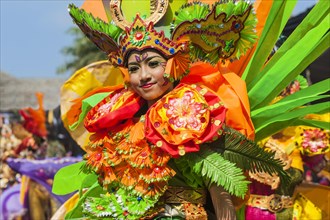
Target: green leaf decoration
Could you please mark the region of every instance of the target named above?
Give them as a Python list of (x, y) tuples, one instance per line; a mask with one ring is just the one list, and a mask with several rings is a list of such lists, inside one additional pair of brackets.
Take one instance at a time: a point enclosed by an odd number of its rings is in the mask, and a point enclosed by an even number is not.
[(175, 14), (171, 27), (172, 31), (176, 26), (185, 21), (194, 21), (192, 20), (197, 19), (199, 20), (206, 17), (210, 12), (210, 9), (208, 4), (204, 4), (200, 2), (197, 1), (182, 5), (181, 7)]
[(205, 186), (202, 179), (199, 175), (194, 172), (193, 173), (193, 169), (190, 165), (189, 161), (184, 158), (186, 157), (179, 157), (181, 158), (171, 159), (168, 164), (171, 168), (175, 170), (176, 173), (175, 178), (173, 178), (168, 182), (171, 183), (180, 181), (179, 184), (175, 184), (175, 183), (172, 185), (179, 185), (177, 186), (184, 185), (182, 186), (187, 185), (194, 188)]
[(82, 193), (82, 190), (90, 187), (97, 183), (98, 183), (98, 174), (97, 176), (94, 172), (90, 174), (84, 178), (81, 184), (80, 189), (80, 193)]
[(306, 88), (286, 97), (274, 104), (257, 109), (251, 112), (251, 117), (253, 121), (254, 125), (257, 130), (270, 120), (274, 121), (273, 118), (281, 115), (286, 114), (294, 109), (314, 101), (329, 97), (329, 95), (319, 95), (329, 91), (330, 89), (329, 84), (330, 86), (330, 79), (327, 79)]
[(244, 170), (248, 170), (254, 173), (257, 172), (265, 172), (271, 175), (274, 173), (278, 174), (281, 180), (281, 183), (285, 184), (289, 183), (290, 179), (288, 175), (283, 169), (283, 163), (278, 159), (274, 159), (275, 153), (270, 151), (266, 151), (260, 147), (254, 142), (246, 138), (244, 135), (233, 129), (225, 126), (224, 148), (223, 157), (228, 160), (232, 162), (237, 164), (237, 166)]
[[(324, 121), (313, 120), (307, 119), (297, 119), (297, 120), (293, 122), (293, 124), (294, 126), (301, 125), (313, 127), (322, 129), (327, 130), (329, 130), (330, 126), (330, 122)], [(328, 110), (325, 111), (329, 112), (329, 108)]]
[(88, 13), (82, 9), (80, 9), (73, 4), (70, 4), (68, 8), (69, 8), (69, 12), (72, 17), (77, 21), (75, 22), (81, 23), (86, 22), (88, 26), (92, 29), (106, 34), (112, 38), (113, 38), (116, 42), (123, 31), (123, 30), (117, 26), (111, 23), (107, 23), (102, 20), (98, 18), (93, 17), (93, 15), (89, 13)]
[(76, 219), (86, 219), (86, 217), (80, 218), (85, 215), (83, 213), (83, 208), (82, 206), (85, 200), (88, 196), (93, 197), (95, 196), (96, 197), (100, 195), (100, 194), (104, 194), (106, 193), (100, 185), (96, 182), (85, 192), (82, 194), (81, 195), (78, 201), (73, 209), (66, 214), (65, 219), (71, 219), (69, 220)]
[(82, 181), (89, 175), (81, 171), (81, 168), (85, 165), (86, 161), (82, 161), (62, 168), (55, 174), (52, 190), (53, 193), (59, 195), (65, 195), (74, 191), (79, 190), (82, 182)]
[(104, 92), (106, 93), (98, 93), (91, 96), (83, 100), (82, 103), (81, 112), (77, 121), (71, 125), (69, 125), (69, 129), (72, 131), (76, 129), (85, 118), (90, 109), (93, 107), (111, 93), (107, 92)]
[(255, 141), (259, 141), (289, 126), (293, 126), (293, 125), (297, 126), (301, 120), (302, 119), (298, 120), (298, 119), (303, 117), (308, 114), (318, 114), (323, 112), (329, 110), (329, 103), (327, 102), (325, 103), (321, 103), (307, 106), (296, 109), (285, 114), (280, 115), (272, 118), (267, 121), (266, 121), (256, 129), (256, 137)]
[(298, 81), (300, 85), (300, 89), (304, 89), (308, 87), (308, 83), (307, 79), (303, 76), (302, 75), (298, 75), (295, 80), (297, 80)]
[(123, 30), (117, 26), (111, 23), (106, 23), (102, 20), (98, 18), (95, 18), (90, 14), (86, 12), (82, 9), (81, 10), (72, 4), (69, 4), (69, 12), (74, 21), (78, 26), (93, 43), (101, 50), (107, 54), (114, 53), (118, 53), (119, 47), (117, 43), (118, 39), (121, 34)]
[(269, 55), (270, 54), (284, 27), (289, 18), (297, 0), (293, 0), (289, 1), (274, 1), (266, 22), (259, 40), (258, 39), (258, 44), (253, 56), (250, 61), (245, 70), (242, 77), (246, 82), (247, 85), (258, 75)]
[(233, 163), (224, 159), (220, 154), (211, 150), (206, 147), (205, 146), (203, 150), (196, 153), (190, 153), (185, 156), (185, 160), (189, 161), (190, 166), (193, 168), (194, 172), (208, 178), (213, 182), (223, 187), (231, 194), (235, 195), (235, 196), (244, 198), (248, 188), (249, 181), (245, 180), (246, 177), (244, 176), (243, 171), (239, 168)]
[[(296, 30), (304, 33), (304, 35), (298, 37), (291, 41), (291, 35), (283, 44), (280, 48), (265, 66), (258, 76), (257, 76), (247, 85), (251, 109), (252, 110), (268, 105), (280, 92), (312, 62), (324, 52), (329, 47), (330, 35), (329, 31), (330, 19), (330, 15), (326, 9), (324, 9), (322, 14), (327, 14), (327, 16), (324, 15), (320, 21), (312, 29), (309, 23), (305, 25), (299, 25)], [(310, 13), (314, 14), (319, 11), (312, 10)]]
[[(291, 35), (285, 40), (279, 49), (274, 55), (271, 59), (271, 62), (267, 63), (267, 68), (271, 67), (273, 65), (277, 65), (279, 60), (285, 52), (289, 49), (294, 45), (302, 38), (312, 29), (313, 29), (317, 26), (322, 22), (324, 22), (324, 18), (328, 16), (329, 14), (329, 5), (327, 0), (320, 0), (312, 9), (304, 19), (295, 29)], [(315, 39), (310, 39), (311, 41), (315, 41)], [(324, 34), (320, 33), (320, 37)], [(305, 51), (301, 51), (302, 54)]]
[[(326, 130), (329, 130), (330, 126), (330, 122), (316, 120), (302, 119), (298, 119), (293, 122), (293, 126), (298, 126), (298, 125), (314, 127)], [(327, 109), (327, 112), (329, 112), (329, 109)]]
[(114, 219), (138, 219), (144, 215), (147, 210), (154, 206), (158, 199), (143, 198), (136, 195), (132, 195), (130, 191), (123, 188), (118, 188), (118, 185), (113, 184), (107, 189), (109, 190), (105, 190), (97, 183), (96, 183), (88, 189), (88, 191), (84, 192), (76, 205), (73, 210), (66, 215), (66, 219), (75, 219), (76, 217), (83, 216), (91, 218)]

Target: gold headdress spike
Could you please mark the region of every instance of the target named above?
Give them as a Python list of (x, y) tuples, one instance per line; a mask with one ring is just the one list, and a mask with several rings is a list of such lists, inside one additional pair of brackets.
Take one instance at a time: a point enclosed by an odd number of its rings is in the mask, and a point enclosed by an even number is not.
[(113, 22), (107, 23), (100, 19), (96, 18), (71, 4), (69, 7), (71, 16), (84, 33), (103, 51), (107, 54), (112, 64), (116, 66), (125, 66), (124, 61), (130, 51), (135, 50), (142, 50), (152, 48), (157, 50), (163, 54), (169, 61), (172, 66), (166, 68), (166, 73), (171, 80), (177, 80), (182, 78), (187, 72), (188, 64), (200, 60), (215, 64), (222, 59), (234, 59), (238, 57), (254, 44), (256, 36), (254, 30), (256, 22), (251, 5), (243, 1), (238, 1), (218, 2), (211, 7), (207, 4), (196, 2), (185, 4), (173, 16), (174, 19), (172, 23), (167, 25), (172, 27), (172, 32), (171, 36), (165, 36), (164, 32), (155, 30), (154, 25), (167, 15), (166, 11), (170, 5), (168, 0), (151, 1), (154, 3), (152, 13), (148, 18), (144, 19), (137, 13), (132, 23), (128, 22), (123, 15), (121, 8), (121, 0), (111, 0), (109, 3), (109, 10)]

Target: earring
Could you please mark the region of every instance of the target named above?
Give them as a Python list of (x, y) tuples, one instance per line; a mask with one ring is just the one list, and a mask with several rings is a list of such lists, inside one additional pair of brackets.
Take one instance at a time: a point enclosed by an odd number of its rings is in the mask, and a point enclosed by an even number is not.
[(169, 79), (170, 75), (164, 72), (163, 77)]
[(164, 73), (163, 77), (167, 79), (169, 81), (173, 83), (175, 81), (173, 77), (171, 77), (171, 75), (167, 73)]

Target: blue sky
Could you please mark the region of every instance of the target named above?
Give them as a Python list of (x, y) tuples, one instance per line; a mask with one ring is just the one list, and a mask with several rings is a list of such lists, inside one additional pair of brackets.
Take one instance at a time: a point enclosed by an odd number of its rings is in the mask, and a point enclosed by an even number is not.
[[(65, 62), (68, 57), (63, 56), (60, 51), (64, 47), (71, 45), (73, 41), (73, 37), (67, 33), (67, 30), (74, 25), (67, 11), (67, 7), (71, 2), (80, 7), (84, 1), (81, 0), (0, 0), (1, 6), (1, 36), (0, 41), (1, 45), (1, 71), (5, 72), (17, 78), (43, 77), (68, 77), (70, 74), (62, 75), (56, 74), (56, 69)], [(299, 14), (316, 3), (316, 0), (299, 0), (293, 14), (294, 15)]]

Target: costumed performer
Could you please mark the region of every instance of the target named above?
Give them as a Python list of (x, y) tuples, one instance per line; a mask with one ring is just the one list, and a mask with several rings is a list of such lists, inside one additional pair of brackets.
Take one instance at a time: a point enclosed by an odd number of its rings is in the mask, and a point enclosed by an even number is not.
[[(70, 4), (70, 14), (81, 29), (100, 49), (107, 53), (111, 64), (109, 75), (115, 79), (120, 73), (125, 84), (92, 88), (81, 83), (87, 70), (96, 69), (110, 64), (103, 62), (94, 64), (80, 70), (64, 85), (64, 89), (71, 85), (77, 91), (85, 91), (70, 107), (64, 106), (64, 122), (73, 130), (78, 128), (78, 133), (83, 131), (88, 139), (79, 139), (86, 152), (85, 161), (60, 170), (55, 177), (53, 192), (63, 194), (80, 189), (78, 200), (74, 208), (70, 210), (64, 210), (67, 219), (83, 217), (113, 219), (164, 219), (168, 218), (187, 219), (203, 219), (212, 218), (212, 210), (216, 219), (235, 219), (236, 216), (232, 196), (242, 199), (246, 196), (248, 187), (245, 171), (260, 172), (279, 175), (283, 182), (289, 182), (288, 174), (283, 171), (282, 162), (274, 158), (274, 153), (265, 151), (253, 142), (254, 131), (249, 112), (249, 105), (244, 82), (234, 73), (221, 74), (218, 66), (211, 66), (219, 62), (239, 58), (253, 43), (256, 37), (253, 30), (256, 23), (252, 6), (244, 1), (209, 4), (194, 2), (179, 7), (172, 24), (171, 37), (166, 37), (163, 31), (157, 31), (154, 26), (169, 10), (170, 3), (166, 1), (152, 2), (152, 15), (146, 19), (135, 13), (133, 23), (128, 22), (124, 17), (121, 10), (121, 1), (110, 1), (111, 23), (107, 23)], [(67, 187), (73, 176), (82, 184), (79, 188)], [(213, 205), (204, 208), (207, 198), (207, 188)], [(82, 129), (82, 123), (87, 133)], [(70, 178), (66, 177), (71, 172)]]

